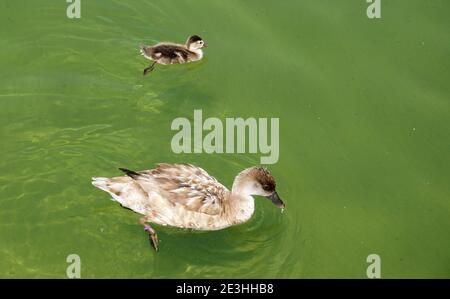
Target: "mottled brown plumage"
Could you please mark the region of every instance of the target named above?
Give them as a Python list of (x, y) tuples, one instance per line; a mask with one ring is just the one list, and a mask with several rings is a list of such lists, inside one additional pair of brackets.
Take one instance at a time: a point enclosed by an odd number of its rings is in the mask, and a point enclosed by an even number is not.
[(228, 189), (221, 184), (202, 169), (189, 164), (177, 164), (173, 165), (167, 164), (158, 164), (154, 170), (140, 172), (144, 175), (150, 175), (157, 183), (162, 196), (173, 203), (183, 205), (186, 210), (204, 213), (210, 215), (218, 215), (222, 210), (223, 202), (229, 194)]
[(252, 169), (252, 175), (254, 175), (256, 180), (259, 182), (264, 190), (270, 192), (274, 192), (276, 187), (276, 183), (274, 178), (269, 171), (265, 168), (260, 167), (256, 167)]
[[(200, 230), (214, 230), (221, 229), (247, 221), (252, 215), (254, 211), (254, 200), (252, 195), (266, 196), (280, 208), (284, 208), (284, 204), (279, 198), (275, 190), (275, 180), (268, 170), (260, 167), (251, 167), (236, 175), (231, 192), (203, 169), (190, 164), (158, 164), (156, 168), (137, 172), (125, 169), (120, 169), (127, 175), (111, 178), (93, 178), (93, 185), (107, 192), (123, 206), (143, 215), (142, 223), (149, 222), (163, 225)], [(153, 245), (157, 248), (157, 242), (156, 233), (150, 233)], [(150, 232), (155, 232), (148, 224), (145, 229)]]

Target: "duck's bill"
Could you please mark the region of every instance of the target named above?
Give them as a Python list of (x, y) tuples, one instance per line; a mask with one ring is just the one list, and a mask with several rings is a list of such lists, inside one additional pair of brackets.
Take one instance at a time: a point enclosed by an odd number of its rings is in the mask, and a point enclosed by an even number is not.
[(284, 209), (285, 207), (285, 205), (278, 195), (277, 192), (273, 192), (272, 195), (266, 197), (269, 199), (279, 208)]

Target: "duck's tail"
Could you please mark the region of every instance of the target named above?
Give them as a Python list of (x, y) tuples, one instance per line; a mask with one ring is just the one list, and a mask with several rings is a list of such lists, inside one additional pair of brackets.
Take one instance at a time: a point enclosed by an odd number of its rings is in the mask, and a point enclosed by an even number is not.
[(108, 192), (109, 183), (109, 179), (104, 177), (92, 177), (92, 185), (104, 191), (106, 191)]
[(117, 181), (113, 178), (97, 177), (92, 177), (92, 185), (108, 193), (112, 196), (112, 200), (118, 201), (122, 204), (123, 198), (122, 200), (121, 193), (126, 184), (122, 183), (124, 182)]
[[(142, 192), (142, 189), (136, 187), (134, 179), (128, 176), (124, 176), (120, 177), (107, 178), (103, 177), (92, 177), (92, 185), (99, 189), (104, 191), (111, 195), (111, 199), (120, 203), (124, 207), (132, 210), (136, 212), (141, 214), (145, 214), (146, 210), (143, 202), (146, 198)], [(135, 172), (129, 171), (131, 175)]]

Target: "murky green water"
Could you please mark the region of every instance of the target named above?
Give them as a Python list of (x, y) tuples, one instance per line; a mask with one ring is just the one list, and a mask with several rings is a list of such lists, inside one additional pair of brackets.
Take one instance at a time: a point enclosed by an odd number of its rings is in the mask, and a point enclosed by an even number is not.
[[(309, 277), (366, 277), (366, 257), (373, 252), (382, 258), (382, 277), (450, 277), (449, 129), (450, 105), (450, 34), (449, 1), (382, 1), (382, 20), (369, 20), (366, 16), (366, 0), (257, 1), (118, 1), (82, 0), (81, 20), (71, 20), (66, 17), (66, 1), (2, 0), (0, 8), (0, 277), (66, 277), (66, 255), (76, 252), (81, 258), (81, 277), (143, 277), (147, 278), (260, 277), (302, 278)], [(267, 200), (258, 197), (256, 213), (249, 223), (217, 232), (198, 233), (158, 227), (161, 252), (151, 251), (146, 235), (137, 223), (139, 216), (109, 200), (109, 195), (90, 186), (90, 176), (118, 176), (117, 166), (144, 170), (159, 162), (191, 162), (204, 168), (229, 187), (238, 171), (259, 163), (259, 154), (174, 154), (170, 149), (172, 120), (178, 116), (192, 119), (194, 109), (202, 109), (205, 117), (280, 117), (280, 159), (269, 167), (277, 179), (279, 192), (288, 206), (284, 215)], [(147, 63), (138, 53), (137, 46), (164, 40), (183, 42), (189, 34), (199, 34), (208, 42), (204, 61), (180, 66), (160, 67), (147, 78), (140, 74)]]

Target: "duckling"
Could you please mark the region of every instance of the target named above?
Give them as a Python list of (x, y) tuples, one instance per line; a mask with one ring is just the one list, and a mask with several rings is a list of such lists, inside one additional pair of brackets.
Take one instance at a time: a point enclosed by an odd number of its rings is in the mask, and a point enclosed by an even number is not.
[(159, 43), (153, 46), (142, 46), (140, 49), (140, 53), (146, 58), (153, 61), (153, 62), (149, 67), (145, 68), (143, 74), (145, 75), (149, 73), (154, 70), (154, 68), (157, 63), (165, 65), (170, 64), (180, 64), (195, 61), (201, 60), (203, 57), (203, 53), (202, 48), (206, 47), (206, 43), (204, 42), (202, 38), (197, 35), (191, 35), (187, 40), (185, 45), (178, 44), (166, 42)]
[(148, 234), (152, 246), (158, 251), (158, 240), (157, 233), (149, 223), (154, 223), (159, 225), (208, 231), (222, 229), (249, 221), (254, 212), (254, 201), (253, 194), (266, 197), (279, 208), (284, 209), (285, 205), (276, 192), (276, 183), (274, 177), (267, 169), (260, 167), (251, 167), (240, 172), (235, 178), (230, 191), (223, 185), (201, 168), (190, 164), (169, 164), (163, 163), (150, 170), (135, 171), (119, 168), (126, 175), (111, 178), (99, 177), (92, 177), (92, 184), (96, 187), (109, 193), (115, 201), (119, 202), (122, 206), (142, 215), (140, 223)]

